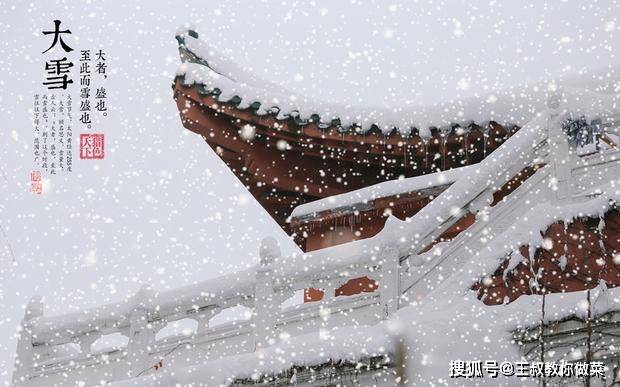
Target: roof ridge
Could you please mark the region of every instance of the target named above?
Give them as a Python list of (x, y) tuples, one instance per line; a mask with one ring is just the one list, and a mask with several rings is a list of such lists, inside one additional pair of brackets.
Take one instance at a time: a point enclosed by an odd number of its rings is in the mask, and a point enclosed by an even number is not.
[(251, 109), (258, 117), (274, 113), (279, 120), (291, 119), (298, 125), (314, 123), (323, 128), (335, 127), (343, 131), (352, 131), (364, 133), (376, 128), (386, 135), (396, 130), (407, 135), (414, 128), (418, 128), (422, 136), (429, 137), (428, 128), (475, 122), (495, 121), (505, 126), (516, 125), (521, 126), (531, 120), (538, 112), (545, 110), (547, 98), (566, 83), (570, 88), (586, 86), (600, 93), (601, 88), (609, 88), (616, 81), (620, 82), (620, 67), (608, 68), (601, 77), (595, 72), (582, 74), (574, 79), (550, 80), (497, 91), (486, 91), (467, 98), (452, 100), (437, 104), (423, 105), (404, 104), (397, 106), (359, 106), (321, 101), (309, 96), (296, 93), (271, 81), (264, 79), (241, 67), (225, 55), (205, 43), (191, 26), (179, 29), (176, 36), (183, 62), (176, 74), (183, 84), (190, 86), (199, 86), (203, 94), (212, 95), (220, 102), (233, 104), (239, 109)]

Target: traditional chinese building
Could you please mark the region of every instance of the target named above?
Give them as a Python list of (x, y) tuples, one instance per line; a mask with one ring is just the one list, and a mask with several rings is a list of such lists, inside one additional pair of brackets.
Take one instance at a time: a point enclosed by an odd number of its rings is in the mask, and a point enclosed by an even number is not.
[[(459, 122), (439, 121), (445, 125), (420, 128), (414, 126), (398, 127), (358, 115), (359, 122), (350, 117), (346, 121), (337, 115), (322, 117), (317, 113), (301, 114), (298, 107), (282, 107), (277, 104), (238, 95), (233, 91), (221, 90), (217, 83), (233, 82), (237, 74), (220, 74), (210, 59), (201, 58), (185, 42), (197, 39), (197, 35), (193, 30), (189, 35), (177, 37), (182, 58), (189, 64), (198, 64), (212, 72), (203, 79), (194, 81), (188, 72), (177, 75), (174, 85), (174, 94), (184, 127), (202, 136), (263, 207), (305, 252), (375, 235), (381, 229), (388, 213), (403, 219), (410, 217), (450, 184), (458, 172), (446, 174), (442, 172), (478, 163), (491, 153), (520, 128), (510, 123), (464, 121)], [(374, 195), (380, 194), (380, 183), (426, 175), (419, 182), (423, 186), (379, 197), (362, 197), (358, 190), (375, 186)], [(359, 199), (360, 203), (350, 203), (339, 208), (329, 205), (348, 193)], [(252, 89), (252, 84), (239, 83), (232, 86), (233, 90)], [(303, 205), (311, 202), (313, 211), (309, 212)], [(383, 112), (376, 110), (371, 114), (381, 116)], [(318, 206), (317, 200), (329, 198)], [(264, 98), (270, 102), (268, 93)]]
[[(234, 81), (246, 75), (233, 64), (225, 62), (226, 70), (221, 72), (216, 61), (222, 59), (210, 49), (211, 57), (203, 58), (196, 31), (177, 36), (180, 53), (187, 66), (195, 66), (179, 73), (174, 84), (174, 94), (184, 127), (202, 136), (263, 207), (296, 242), (303, 251), (311, 251), (374, 236), (381, 231), (389, 215), (404, 220), (414, 215), (449, 186), (467, 167), (477, 164), (518, 131), (519, 126), (508, 122), (484, 121), (452, 121), (459, 113), (438, 115), (436, 124), (417, 128), (412, 118), (409, 127), (405, 118), (379, 118), (391, 115), (378, 109), (344, 118), (335, 113), (325, 117), (310, 109), (304, 115), (298, 105), (282, 106), (270, 101), (284, 99), (275, 85), (256, 84), (254, 79)], [(361, 277), (336, 290), (336, 295), (349, 295), (376, 290), (376, 283)], [(522, 170), (493, 196), (494, 203), (516, 188), (521, 180), (531, 174), (532, 170)], [(438, 241), (451, 239), (473, 222), (472, 215), (466, 215), (439, 237)], [(306, 293), (307, 300), (321, 299), (321, 293), (311, 289)]]
[[(305, 252), (282, 258), (276, 242), (268, 238), (260, 244), (258, 265), (245, 270), (172, 290), (159, 290), (146, 286), (127, 301), (60, 316), (45, 316), (42, 300), (33, 298), (22, 321), (14, 378), (15, 385), (37, 386), (110, 383), (114, 387), (178, 385), (309, 385), (341, 384), (394, 386), (446, 384), (446, 371), (467, 372), (452, 366), (454, 358), (515, 364), (527, 360), (527, 380), (506, 372), (492, 384), (606, 385), (619, 382), (620, 240), (620, 151), (617, 145), (620, 132), (620, 71), (601, 78), (587, 74), (579, 87), (534, 88), (499, 95), (494, 103), (483, 97), (452, 104), (422, 108), (347, 110), (298, 97), (288, 98), (286, 92), (243, 71), (200, 41), (194, 30), (182, 30), (177, 37), (184, 62), (174, 81), (174, 94), (184, 126), (201, 135), (271, 215)], [(597, 374), (537, 375), (529, 363), (558, 365), (577, 370), (597, 370)], [(217, 326), (212, 319), (231, 307), (250, 308), (247, 319)], [(94, 344), (110, 334), (125, 337), (125, 344), (100, 349)], [(303, 289), (306, 303), (291, 307), (284, 303)], [(179, 322), (193, 325), (187, 332), (169, 332)]]

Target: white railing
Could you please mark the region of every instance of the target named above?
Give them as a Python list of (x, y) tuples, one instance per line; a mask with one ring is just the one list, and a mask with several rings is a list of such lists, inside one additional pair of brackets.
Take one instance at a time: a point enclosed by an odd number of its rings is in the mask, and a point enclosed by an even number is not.
[[(580, 90), (572, 90), (569, 94), (557, 93), (549, 97), (547, 111), (541, 113), (512, 136), (499, 148), (476, 166), (476, 170), (456, 182), (409, 220), (411, 227), (400, 225), (409, 235), (402, 236), (411, 242), (401, 246), (402, 267), (401, 274), (402, 293), (405, 300), (416, 300), (424, 297), (452, 274), (461, 269), (461, 265), (473, 258), (484, 246), (481, 240), (488, 240), (501, 233), (520, 216), (524, 208), (523, 203), (539, 203), (548, 201), (569, 202), (580, 199), (574, 197), (580, 193), (579, 181), (584, 179), (584, 171), (592, 174), (592, 180), (619, 178), (620, 167), (608, 171), (609, 163), (618, 162), (618, 148), (586, 157), (580, 157), (578, 150), (570, 147), (562, 125), (568, 117), (584, 115), (602, 118), (606, 128), (606, 133), (618, 133), (618, 95), (581, 95)], [(436, 258), (430, 257), (432, 253), (420, 254), (422, 250), (463, 217), (468, 212), (476, 216), (476, 222), (447, 245)], [(509, 195), (510, 199), (491, 207), (494, 193), (504, 184), (509, 181), (525, 168), (535, 165), (545, 165)], [(550, 190), (548, 186), (541, 186), (550, 182), (547, 178), (553, 178), (556, 189)], [(584, 108), (586, 101), (590, 101), (594, 107)], [(481, 216), (491, 221), (478, 221)], [(582, 105), (574, 104), (581, 98)]]
[[(13, 379), (15, 385), (53, 385), (54, 378), (61, 380), (67, 372), (77, 372), (82, 380), (119, 380), (153, 372), (165, 361), (167, 366), (181, 366), (252, 351), (279, 341), (282, 335), (295, 335), (337, 326), (349, 326), (352, 320), (361, 325), (370, 325), (387, 318), (405, 304), (402, 300), (421, 298), (459, 268), (468, 252), (479, 250), (479, 235), (491, 227), (496, 235), (501, 232), (517, 217), (517, 204), (529, 200), (573, 200), (589, 171), (619, 162), (618, 151), (590, 155), (587, 164), (570, 150), (560, 125), (564, 113), (552, 102), (548, 110), (526, 125), (465, 176), (457, 181), (408, 221), (390, 220), (383, 231), (375, 237), (283, 259), (274, 239), (265, 239), (260, 246), (260, 264), (253, 268), (175, 290), (159, 292), (145, 287), (128, 301), (55, 317), (44, 316), (42, 300), (34, 298), (27, 307), (18, 344), (16, 366)], [(419, 252), (461, 218), (467, 212), (477, 215), (493, 213), (489, 222), (477, 220), (468, 230), (449, 242), (437, 258), (426, 260)], [(534, 164), (546, 164), (510, 195), (511, 199), (490, 208), (493, 193), (523, 169)], [(335, 297), (335, 290), (351, 279), (366, 276), (379, 282), (378, 291), (350, 297)], [(224, 309), (240, 305), (252, 309), (251, 320), (210, 327), (209, 321)], [(296, 292), (308, 288), (320, 288), (326, 293), (323, 300), (283, 310), (282, 303)], [(198, 327), (192, 334), (157, 339), (157, 333), (168, 324), (185, 319), (195, 320)], [(92, 344), (101, 337), (110, 334), (119, 334), (129, 338), (126, 347), (104, 351), (92, 351)], [(551, 174), (563, 188), (554, 194), (542, 187)], [(67, 344), (78, 348), (69, 355), (62, 354), (59, 349)]]
[[(169, 365), (176, 362), (168, 352), (178, 350), (179, 346), (188, 345), (209, 352), (210, 359), (251, 351), (277, 342), (282, 331), (292, 335), (307, 333), (308, 329), (348, 325), (353, 318), (363, 325), (372, 325), (396, 311), (398, 289), (392, 286), (398, 282), (398, 256), (393, 248), (386, 247), (372, 259), (352, 261), (325, 266), (318, 262), (306, 261), (307, 257), (303, 255), (282, 261), (277, 243), (269, 237), (261, 243), (260, 264), (254, 268), (171, 291), (158, 292), (145, 287), (127, 301), (60, 316), (50, 317), (43, 316), (43, 305), (40, 298), (33, 299), (27, 307), (18, 344), (16, 367), (13, 378), (15, 385), (37, 385), (37, 378), (46, 386), (55, 375), (73, 370), (93, 380), (106, 380), (105, 374), (113, 374), (120, 379), (141, 375), (153, 371), (163, 358)], [(351, 279), (367, 275), (380, 284), (377, 292), (347, 297), (334, 297), (335, 290)], [(209, 320), (223, 310), (239, 305), (251, 308), (253, 317), (247, 321), (239, 321), (215, 327), (209, 327)], [(324, 300), (282, 310), (281, 304), (297, 291), (310, 287), (319, 288), (325, 292)], [(157, 333), (168, 324), (185, 319), (195, 320), (199, 326), (192, 334), (156, 340)], [(119, 334), (128, 337), (127, 347), (100, 352), (91, 350), (92, 344), (100, 338), (110, 334)], [(68, 356), (64, 353), (67, 346), (76, 348), (75, 352)]]

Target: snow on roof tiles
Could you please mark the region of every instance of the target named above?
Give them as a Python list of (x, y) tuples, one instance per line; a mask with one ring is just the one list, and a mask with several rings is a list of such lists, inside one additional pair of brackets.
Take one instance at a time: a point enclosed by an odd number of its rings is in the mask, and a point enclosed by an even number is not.
[(212, 47), (191, 28), (182, 28), (177, 31), (177, 39), (183, 63), (176, 72), (186, 85), (198, 85), (203, 93), (215, 96), (219, 101), (234, 103), (240, 109), (252, 109), (256, 115), (274, 114), (281, 120), (292, 118), (299, 124), (315, 122), (324, 127), (336, 126), (343, 130), (354, 129), (363, 133), (375, 127), (387, 134), (396, 129), (402, 134), (407, 135), (413, 127), (418, 128), (422, 136), (429, 136), (429, 128), (433, 126), (440, 127), (460, 123), (495, 121), (504, 124), (515, 124), (521, 126), (532, 119), (538, 111), (544, 110), (547, 97), (555, 92), (560, 85), (569, 88), (583, 88), (601, 93), (617, 87), (620, 76), (618, 66), (566, 78), (560, 81), (544, 81), (510, 89), (478, 92), (472, 97), (423, 106), (404, 102), (398, 106), (370, 107), (333, 103), (316, 100), (306, 95), (301, 95), (259, 77), (238, 65)]
[(178, 68), (177, 75), (187, 85), (199, 85), (203, 93), (213, 95), (221, 102), (233, 102), (240, 109), (252, 108), (257, 115), (275, 114), (280, 119), (294, 118), (298, 123), (315, 122), (324, 127), (337, 126), (344, 130), (356, 129), (364, 133), (375, 126), (386, 134), (396, 129), (403, 134), (408, 134), (414, 126), (420, 130), (420, 134), (427, 137), (429, 133), (428, 128), (434, 126), (440, 127), (457, 123), (495, 121), (506, 124), (523, 124), (531, 119), (535, 113), (543, 108), (549, 91), (556, 90), (555, 82), (532, 85), (518, 90), (506, 90), (494, 93), (483, 93), (475, 97), (427, 106), (412, 105), (405, 103), (399, 106), (383, 107), (364, 107), (342, 104), (328, 103), (294, 93), (280, 86), (256, 76), (242, 68), (198, 38), (198, 34), (194, 30), (186, 29), (178, 31), (177, 38), (182, 58), (185, 62)]

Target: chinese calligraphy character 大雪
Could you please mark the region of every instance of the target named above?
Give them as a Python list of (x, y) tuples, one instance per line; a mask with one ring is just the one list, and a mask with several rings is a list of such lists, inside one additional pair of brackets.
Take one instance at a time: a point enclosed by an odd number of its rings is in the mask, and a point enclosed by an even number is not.
[[(70, 68), (73, 67), (73, 63), (66, 58), (68, 57), (64, 57), (61, 59), (55, 59), (47, 61), (45, 65), (45, 69), (47, 73), (46, 80), (43, 84), (45, 86), (49, 89), (61, 89), (66, 90), (68, 85), (74, 83), (69, 77)], [(42, 31), (43, 35), (53, 35), (53, 39), (51, 44), (47, 50), (43, 51), (44, 54), (58, 45), (67, 53), (74, 50), (67, 44), (63, 38), (62, 34), (71, 34), (70, 29), (61, 30), (60, 26), (61, 22), (60, 20), (54, 20), (54, 30), (46, 31)]]

